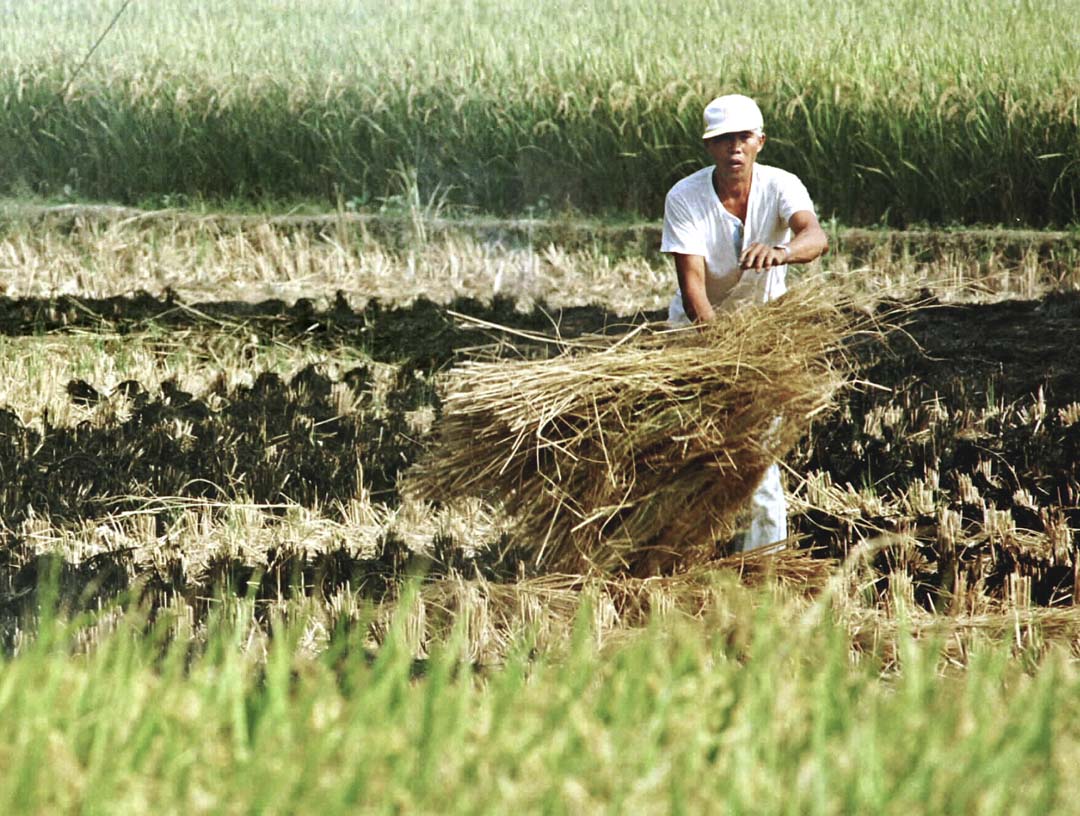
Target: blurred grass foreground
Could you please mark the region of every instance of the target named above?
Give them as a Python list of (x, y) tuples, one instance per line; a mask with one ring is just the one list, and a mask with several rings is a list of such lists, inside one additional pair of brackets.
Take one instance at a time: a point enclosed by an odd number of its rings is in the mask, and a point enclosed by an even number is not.
[(135, 612), (66, 622), (47, 613), (18, 654), (0, 656), (0, 807), (6, 813), (84, 812), (121, 813), (591, 812), (1032, 813), (1068, 812), (1075, 793), (1077, 669), (1057, 651), (1031, 662), (1009, 658), (1009, 647), (983, 640), (969, 646), (966, 671), (951, 670), (938, 651), (945, 637), (923, 642), (902, 631), (894, 646), (854, 656), (844, 628), (780, 598), (769, 600), (728, 583), (716, 588), (718, 605), (700, 622), (672, 619), (620, 644), (597, 649), (592, 611), (583, 606), (558, 656), (533, 656), (526, 636), (502, 666), (478, 673), (462, 660), (463, 626), (424, 661), (413, 660), (407, 599), (377, 654), (369, 651), (362, 629), (329, 630), (302, 608), (273, 618), (274, 637), (265, 638), (250, 602), (225, 601), (195, 640), (182, 609), (149, 620)]

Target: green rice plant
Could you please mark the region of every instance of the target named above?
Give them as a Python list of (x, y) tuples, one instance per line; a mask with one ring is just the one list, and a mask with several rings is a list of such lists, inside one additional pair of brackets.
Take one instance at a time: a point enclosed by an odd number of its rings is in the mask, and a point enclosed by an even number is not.
[(740, 89), (763, 103), (770, 140), (763, 160), (794, 170), (806, 181), (822, 212), (850, 223), (1071, 223), (1076, 221), (1078, 73), (1078, 20), (1067, 0), (1042, 3), (911, 0), (881, 8), (830, 0), (788, 16), (760, 0), (739, 4), (604, 2), (591, 4), (424, 0), (379, 4), (215, 1), (132, 5), (80, 75), (74, 71), (115, 10), (111, 4), (8, 2), (1, 42), (0, 98), (1, 191), (158, 203), (203, 199), (356, 201), (370, 206), (395, 194), (403, 170), (415, 176), (419, 200), (504, 212), (574, 209), (599, 213), (627, 212), (656, 217), (669, 184), (705, 161), (698, 139), (701, 107), (717, 93)]
[[(1025, 663), (989, 642), (972, 649), (966, 670), (948, 669), (938, 656), (941, 643), (901, 633), (894, 664), (868, 653), (853, 661), (849, 638), (827, 615), (816, 622), (778, 600), (727, 585), (718, 591), (726, 603), (702, 623), (656, 618), (645, 632), (599, 649), (587, 603), (555, 652), (534, 653), (525, 637), (502, 665), (477, 671), (462, 659), (460, 628), (418, 661), (410, 641), (409, 596), (378, 646), (363, 625), (326, 632), (302, 605), (270, 614), (271, 630), (256, 625), (256, 609), (247, 601), (220, 602), (205, 629), (193, 632), (180, 608), (151, 622), (135, 610), (72, 622), (48, 613), (0, 666), (0, 805), (5, 813), (80, 812), (458, 812), (874, 812), (1065, 813), (1076, 799), (1076, 668), (1059, 652)], [(83, 637), (95, 626), (99, 631), (89, 646)]]

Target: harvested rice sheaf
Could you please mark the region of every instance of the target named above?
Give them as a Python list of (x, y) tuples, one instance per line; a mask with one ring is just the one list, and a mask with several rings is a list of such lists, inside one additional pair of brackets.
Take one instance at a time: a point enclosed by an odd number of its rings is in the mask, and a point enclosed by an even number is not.
[(655, 574), (715, 557), (717, 541), (733, 532), (733, 520), (770, 464), (785, 454), (806, 431), (811, 418), (828, 408), (847, 377), (843, 342), (856, 328), (855, 310), (833, 289), (805, 284), (777, 301), (738, 309), (702, 327), (674, 330), (652, 325), (617, 339), (605, 338), (565, 347), (558, 356), (545, 360), (468, 362), (452, 372), (434, 445), (426, 459), (410, 476), (407, 488), (429, 499), (452, 502), (473, 495), (498, 498), (517, 520), (520, 542), (531, 550), (540, 569), (574, 573), (627, 571), (640, 575)]

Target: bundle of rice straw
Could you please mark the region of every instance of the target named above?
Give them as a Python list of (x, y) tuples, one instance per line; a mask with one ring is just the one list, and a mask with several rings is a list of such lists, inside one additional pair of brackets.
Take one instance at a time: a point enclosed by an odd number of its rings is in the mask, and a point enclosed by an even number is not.
[(429, 499), (449, 502), (474, 495), (500, 499), (518, 522), (519, 543), (534, 550), (537, 565), (550, 571), (656, 574), (716, 557), (716, 542), (734, 531), (733, 521), (769, 465), (788, 451), (807, 430), (811, 417), (828, 408), (848, 373), (842, 352), (844, 337), (853, 330), (853, 313), (834, 289), (804, 285), (775, 302), (737, 309), (706, 326), (675, 330), (648, 327), (624, 338), (605, 338), (567, 349), (551, 360), (471, 361), (452, 371), (434, 446), (405, 486)]

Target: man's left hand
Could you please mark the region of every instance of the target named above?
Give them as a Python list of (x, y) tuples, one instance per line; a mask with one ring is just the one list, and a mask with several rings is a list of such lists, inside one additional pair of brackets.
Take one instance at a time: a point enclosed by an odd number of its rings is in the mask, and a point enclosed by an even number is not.
[(789, 260), (790, 252), (787, 250), (754, 242), (744, 249), (740, 256), (740, 268), (745, 269), (765, 269), (785, 264)]

